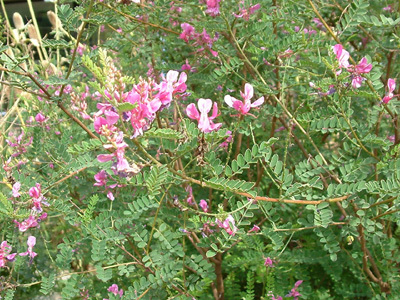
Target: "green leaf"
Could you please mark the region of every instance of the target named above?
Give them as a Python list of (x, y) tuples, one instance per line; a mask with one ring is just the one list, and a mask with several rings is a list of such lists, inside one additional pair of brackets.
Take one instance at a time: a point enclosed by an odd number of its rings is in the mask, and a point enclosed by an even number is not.
[(209, 249), (206, 253), (206, 255), (209, 259), (210, 258), (214, 257), (217, 253), (217, 252), (210, 250)]
[(125, 112), (130, 111), (137, 107), (137, 103), (124, 102), (125, 103), (118, 103), (117, 109), (119, 113), (121, 113)]

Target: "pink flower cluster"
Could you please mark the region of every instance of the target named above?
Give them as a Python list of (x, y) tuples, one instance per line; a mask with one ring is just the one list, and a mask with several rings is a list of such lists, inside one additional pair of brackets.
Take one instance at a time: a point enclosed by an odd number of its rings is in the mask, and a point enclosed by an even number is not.
[[(32, 209), (31, 214), (28, 218), (21, 222), (14, 220), (14, 222), (17, 226), (21, 232), (25, 232), (27, 229), (31, 228), (38, 227), (39, 223), (47, 217), (47, 213), (44, 213), (39, 216), (37, 215), (43, 211), (42, 206), (43, 205), (49, 206), (49, 204), (45, 201), (46, 199), (41, 192), (41, 187), (38, 182), (35, 186), (29, 189), (29, 194), (32, 198), (33, 205)], [(12, 194), (15, 199), (21, 196), (19, 192), (21, 187), (21, 182), (16, 182), (12, 188)]]
[(245, 7), (244, 1), (240, 1), (239, 6), (239, 13), (237, 14), (232, 14), (237, 18), (242, 18), (247, 21), (249, 20), (251, 15), (255, 14), (255, 12), (261, 8), (261, 5), (259, 3), (254, 5), (248, 6), (250, 7)]
[(6, 140), (6, 141), (10, 147), (14, 148), (14, 153), (10, 156), (15, 157), (27, 152), (26, 148), (31, 145), (33, 141), (33, 137), (30, 137), (29, 140), (26, 140), (24, 131), (23, 131), (15, 138), (12, 133), (9, 135), (9, 139)]
[[(98, 134), (102, 135), (107, 138), (108, 143), (103, 147), (109, 150), (112, 154), (102, 154), (98, 156), (99, 162), (114, 161), (113, 169), (115, 173), (131, 171), (129, 164), (124, 156), (127, 145), (124, 140), (124, 134), (116, 126), (118, 122), (130, 122), (133, 130), (132, 138), (143, 134), (144, 131), (148, 129), (155, 118), (157, 112), (169, 106), (174, 97), (182, 97), (187, 88), (186, 84), (187, 74), (170, 70), (159, 85), (150, 79), (147, 81), (141, 79), (129, 92), (117, 91), (111, 94), (108, 90), (103, 91), (107, 98), (105, 103), (98, 103), (96, 107), (100, 110), (94, 115), (94, 128)], [(118, 113), (117, 107), (113, 106), (117, 103), (118, 105), (126, 103), (132, 105), (127, 109)], [(120, 88), (126, 88), (123, 84)]]
[(337, 75), (341, 74), (343, 68), (352, 74), (351, 76), (352, 80), (352, 87), (355, 89), (360, 88), (364, 79), (360, 74), (365, 74), (370, 72), (372, 68), (372, 64), (368, 64), (366, 57), (362, 58), (358, 65), (354, 66), (349, 64), (348, 60), (350, 59), (349, 52), (345, 51), (341, 44), (337, 44), (333, 47), (333, 51), (339, 63), (339, 69), (336, 73)]
[(203, 29), (202, 33), (198, 33), (196, 32), (194, 27), (187, 23), (183, 23), (182, 22), (181, 27), (183, 31), (180, 35), (179, 38), (183, 39), (186, 43), (189, 43), (189, 41), (194, 41), (191, 46), (197, 47), (201, 47), (195, 51), (198, 53), (208, 50), (213, 55), (211, 56), (217, 57), (219, 53), (213, 50), (212, 49), (213, 44), (217, 39), (218, 41), (218, 36), (219, 35), (215, 34), (214, 38), (211, 38), (209, 34), (207, 33), (205, 29)]
[[(10, 261), (14, 260), (17, 253), (14, 253), (10, 254), (12, 246), (8, 245), (7, 241), (3, 241), (0, 245), (0, 268), (6, 266), (6, 260)], [(33, 251), (33, 247), (35, 246), (36, 242), (36, 238), (33, 236), (29, 236), (27, 242), (28, 247), (26, 252), (20, 253), (19, 256), (28, 256), (31, 258), (30, 263), (36, 255), (37, 257), (37, 253)]]
[(228, 215), (228, 217), (223, 221), (218, 220), (220, 219), (216, 219), (216, 224), (221, 228), (225, 229), (228, 234), (234, 236), (236, 233), (238, 229), (235, 224), (235, 221), (232, 215)]

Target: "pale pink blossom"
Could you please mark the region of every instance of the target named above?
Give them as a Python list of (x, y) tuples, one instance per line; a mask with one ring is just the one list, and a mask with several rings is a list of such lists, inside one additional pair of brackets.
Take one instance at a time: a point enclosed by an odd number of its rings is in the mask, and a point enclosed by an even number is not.
[(199, 205), (202, 209), (203, 211), (207, 213), (209, 208), (208, 205), (208, 203), (203, 199), (201, 199)]
[[(218, 116), (218, 106), (216, 102), (212, 103), (213, 100), (200, 98), (198, 101), (198, 105), (199, 111), (197, 110), (196, 105), (192, 103), (187, 106), (186, 111), (189, 118), (193, 119), (198, 121), (198, 127), (202, 132), (206, 133), (214, 131), (219, 129), (222, 125), (222, 123), (213, 124), (213, 120)], [(212, 110), (210, 109), (213, 108), (212, 115), (208, 118), (208, 113)]]
[(30, 261), (32, 262), (33, 258), (38, 255), (33, 250), (34, 245), (35, 247), (36, 242), (36, 238), (33, 236), (29, 236), (27, 242), (28, 248), (26, 252), (18, 254), (21, 256), (25, 256), (29, 255), (30, 259), (31, 257)]
[(16, 197), (20, 197), (20, 195), (19, 191), (21, 187), (21, 183), (20, 182), (16, 182), (15, 184), (14, 182), (12, 189), (12, 193), (13, 197), (18, 198)]
[(339, 63), (339, 67), (340, 69), (335, 73), (338, 75), (342, 72), (341, 68), (348, 68), (350, 64), (349, 63), (349, 52), (343, 49), (343, 46), (340, 44), (335, 44), (337, 45), (333, 46), (333, 51)]
[(394, 96), (394, 94), (393, 93), (396, 87), (396, 84), (395, 79), (389, 78), (387, 84), (387, 90), (388, 92), (382, 100), (383, 103), (387, 104)]
[(38, 223), (36, 219), (33, 215), (30, 215), (27, 219), (21, 222), (21, 223), (15, 220), (14, 221), (14, 222), (17, 226), (19, 229), (19, 231), (24, 232), (28, 229), (34, 227), (38, 226)]
[(216, 219), (216, 224), (221, 228), (225, 229), (228, 234), (234, 236), (238, 229), (235, 225), (235, 221), (232, 215), (228, 215), (228, 217), (223, 221), (218, 220), (220, 219)]
[(240, 92), (243, 99), (243, 101), (238, 100), (230, 95), (226, 95), (224, 98), (225, 103), (229, 106), (233, 108), (238, 111), (240, 115), (244, 115), (248, 114), (251, 108), (254, 108), (259, 106), (263, 104), (264, 102), (264, 97), (260, 97), (259, 99), (252, 103), (250, 101), (254, 94), (253, 86), (251, 84), (247, 83), (245, 85), (245, 89), (244, 93)]

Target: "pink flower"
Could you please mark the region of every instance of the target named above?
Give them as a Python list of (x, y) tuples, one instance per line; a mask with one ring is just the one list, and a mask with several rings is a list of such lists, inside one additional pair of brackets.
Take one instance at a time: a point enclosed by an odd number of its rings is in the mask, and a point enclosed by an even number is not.
[(181, 71), (185, 71), (185, 70), (193, 72), (194, 70), (191, 66), (188, 61), (188, 60), (187, 58), (185, 64), (182, 65), (181, 70)]
[[(196, 105), (192, 103), (187, 106), (186, 112), (189, 118), (193, 119), (198, 121), (198, 127), (202, 132), (206, 133), (214, 131), (219, 129), (222, 125), (221, 123), (214, 124), (212, 120), (216, 118), (218, 114), (218, 107), (215, 101), (213, 106), (212, 102), (213, 100), (200, 98), (198, 101), (198, 105), (199, 111), (197, 110)], [(213, 107), (212, 115), (208, 118), (208, 113), (209, 113), (212, 107)]]
[(30, 140), (25, 143), (23, 143), (23, 141), (25, 134), (23, 130), (20, 135), (19, 134), (17, 138), (14, 138), (13, 134), (9, 134), (10, 139), (7, 139), (6, 142), (7, 142), (9, 146), (14, 148), (15, 153), (12, 154), (12, 157), (16, 157), (22, 154), (27, 152), (26, 146), (27, 147), (31, 145), (33, 141), (33, 137), (31, 137), (28, 139)]
[(256, 232), (260, 231), (260, 227), (256, 225), (254, 225), (252, 229), (248, 231), (248, 233), (252, 232)]
[(394, 96), (394, 94), (393, 93), (396, 87), (396, 84), (395, 79), (389, 78), (387, 84), (387, 88), (388, 92), (384, 98), (382, 100), (383, 103), (387, 104)]
[(28, 229), (34, 227), (38, 226), (38, 223), (36, 219), (33, 215), (30, 215), (28, 218), (20, 223), (18, 221), (14, 220), (14, 222), (17, 226), (19, 229), (19, 231), (24, 232)]
[(203, 211), (207, 213), (208, 211), (208, 204), (205, 200), (201, 199), (199, 205), (202, 209)]
[(226, 95), (224, 98), (225, 103), (239, 112), (239, 114), (245, 115), (248, 114), (249, 110), (252, 108), (258, 107), (264, 103), (264, 97), (259, 98), (259, 99), (252, 103), (251, 103), (250, 99), (252, 98), (254, 94), (253, 87), (251, 84), (247, 83), (245, 85), (245, 93), (241, 92), (241, 97), (243, 98), (243, 102), (229, 95)]
[(33, 210), (37, 212), (42, 212), (42, 208), (41, 205), (43, 204), (47, 206), (49, 206), (50, 205), (46, 202), (43, 201), (47, 199), (42, 195), (41, 190), (41, 185), (38, 183), (36, 183), (35, 187), (30, 188), (29, 190), (29, 194), (32, 198), (33, 203), (34, 205)]
[(114, 125), (118, 120), (119, 116), (118, 114), (112, 111), (105, 111), (106, 118), (100, 117), (96, 117), (94, 121), (94, 128), (96, 132), (102, 135), (107, 136), (113, 134), (117, 129)]
[(18, 254), (21, 256), (25, 256), (29, 255), (31, 259), (30, 261), (32, 262), (33, 258), (38, 254), (33, 251), (33, 247), (35, 246), (36, 242), (36, 238), (33, 236), (29, 236), (27, 242), (28, 248), (26, 252)]
[(39, 113), (35, 116), (35, 120), (40, 123), (42, 123), (46, 121), (46, 117), (41, 113)]
[[(358, 74), (369, 73), (372, 69), (372, 64), (368, 64), (366, 57), (364, 57), (360, 60), (359, 64), (355, 66), (355, 71)], [(350, 68), (352, 69), (351, 66)]]
[(268, 267), (272, 267), (270, 268), (274, 267), (274, 262), (270, 257), (266, 257), (268, 258), (265, 258), (264, 265)]
[(111, 144), (104, 145), (104, 148), (108, 149), (115, 148), (116, 148), (115, 152), (111, 154), (102, 154), (97, 156), (98, 161), (101, 162), (106, 162), (111, 160), (116, 159), (116, 170), (119, 171), (123, 171), (129, 169), (129, 164), (125, 158), (124, 157), (125, 148), (129, 146), (124, 142), (123, 136), (123, 132), (121, 131), (114, 135), (114, 136)]
[(94, 186), (106, 186), (107, 180), (107, 172), (106, 174), (105, 170), (101, 170), (101, 171), (97, 173), (94, 177), (94, 179), (96, 180), (96, 184), (95, 182)]
[[(241, 2), (239, 5), (239, 14), (232, 14), (237, 18), (242, 18), (247, 21), (249, 20), (251, 15), (252, 15), (258, 10), (262, 7), (261, 6), (260, 4), (256, 4), (251, 6), (247, 8), (244, 7), (243, 1), (241, 1)], [(299, 27), (297, 26), (296, 26), (297, 28)], [(298, 31), (297, 29), (296, 33)]]
[(188, 196), (186, 200), (186, 202), (190, 205), (194, 205), (195, 203), (192, 187), (190, 185), (185, 188), (185, 189), (188, 194)]
[(169, 105), (170, 102), (172, 102), (172, 96), (177, 93), (184, 93), (187, 87), (185, 83), (187, 79), (186, 73), (182, 72), (178, 78), (179, 72), (171, 70), (167, 73), (166, 78), (156, 88), (159, 92), (155, 97), (159, 99), (164, 106)]
[(221, 228), (224, 228), (228, 234), (234, 236), (238, 229), (235, 225), (235, 221), (233, 217), (231, 215), (227, 215), (229, 216), (222, 222), (218, 219), (216, 219), (216, 221), (217, 225)]
[(354, 76), (352, 80), (352, 87), (355, 89), (359, 88), (359, 86), (360, 88), (364, 79), (363, 77), (359, 76)]
[(123, 295), (123, 289), (119, 290), (117, 289), (119, 289), (117, 284), (112, 284), (108, 289), (107, 291), (113, 293), (115, 295), (119, 295), (121, 298)]
[(224, 148), (226, 150), (228, 150), (228, 146), (230, 142), (231, 143), (233, 138), (232, 137), (232, 131), (229, 130), (226, 132), (228, 136), (227, 136), (226, 140), (219, 145), (219, 147)]
[(298, 288), (301, 283), (302, 285), (303, 280), (298, 280), (300, 281), (297, 281), (292, 289), (289, 293), (289, 294), (284, 297), (293, 297), (294, 300), (296, 300), (302, 295), (297, 291), (297, 287)]
[(219, 7), (220, 9), (219, 2), (222, 0), (206, 0), (207, 8), (205, 12), (211, 16), (216, 16), (220, 14)]
[(7, 241), (3, 241), (0, 245), (0, 268), (6, 266), (6, 260), (12, 261), (15, 258), (16, 254), (17, 253), (10, 254), (12, 246), (11, 248), (11, 246), (7, 244)]
[(370, 72), (372, 68), (372, 64), (369, 64), (366, 58), (364, 57), (360, 60), (359, 64), (355, 66), (350, 65), (348, 61), (349, 59), (349, 53), (345, 50), (344, 50), (342, 45), (337, 44), (332, 48), (339, 62), (339, 68), (341, 69), (336, 72), (337, 76), (342, 72), (341, 68), (346, 68), (348, 72), (353, 73), (352, 78), (352, 87), (355, 89), (360, 88), (364, 79), (360, 74), (365, 74)]
[(179, 38), (183, 39), (186, 43), (187, 42), (190, 40), (196, 39), (195, 38), (195, 28), (189, 24), (187, 23), (183, 23), (182, 22), (181, 27), (183, 30), (184, 31), (180, 34)]
[(12, 193), (13, 197), (18, 198), (16, 197), (20, 197), (20, 193), (19, 192), (21, 185), (21, 183), (20, 182), (16, 182), (16, 184), (15, 182), (12, 188)]
[[(337, 45), (333, 46), (333, 51), (339, 63), (339, 68), (346, 68), (346, 70), (349, 66), (350, 65), (348, 61), (350, 56), (349, 57), (349, 52), (348, 52), (342, 48), (344, 47), (340, 44), (335, 44)], [(337, 74), (338, 76), (341, 72), (341, 69), (335, 73)]]

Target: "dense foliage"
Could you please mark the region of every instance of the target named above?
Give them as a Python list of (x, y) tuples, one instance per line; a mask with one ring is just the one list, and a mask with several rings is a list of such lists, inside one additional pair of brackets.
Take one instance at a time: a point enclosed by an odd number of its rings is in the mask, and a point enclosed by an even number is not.
[(395, 79), (399, 78), (400, 6), (386, 1), (346, 0), (307, 1), (245, 0), (142, 1), (87, 0), (74, 5), (59, 3), (47, 14), (54, 30), (47, 35), (41, 34), (35, 16), (28, 23), (18, 14), (4, 20), (0, 48), (0, 133), (1, 168), (0, 201), (0, 299), (38, 299), (44, 295), (60, 295), (64, 299), (396, 299), (400, 296), (399, 264), (400, 214), (400, 158), (399, 89)]

